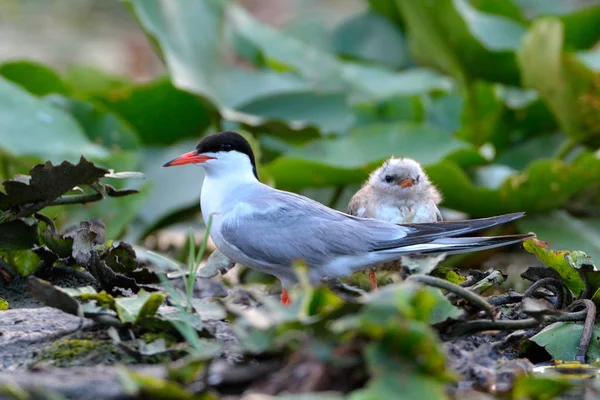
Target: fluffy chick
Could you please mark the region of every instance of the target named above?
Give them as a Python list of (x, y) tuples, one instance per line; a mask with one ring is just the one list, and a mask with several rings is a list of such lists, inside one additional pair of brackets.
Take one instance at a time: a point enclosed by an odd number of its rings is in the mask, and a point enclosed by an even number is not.
[[(442, 217), (437, 205), (443, 200), (441, 194), (431, 182), (419, 163), (412, 159), (406, 158), (392, 158), (384, 162), (382, 166), (373, 172), (363, 186), (350, 200), (347, 211), (351, 215), (368, 218), (372, 218), (395, 223), (421, 223), (442, 221)], [(374, 269), (370, 269), (369, 276), (372, 288), (376, 290), (377, 284)]]

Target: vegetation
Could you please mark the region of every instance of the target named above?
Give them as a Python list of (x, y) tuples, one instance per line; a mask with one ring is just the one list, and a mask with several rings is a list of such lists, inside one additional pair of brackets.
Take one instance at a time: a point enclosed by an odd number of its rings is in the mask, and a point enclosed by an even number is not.
[[(111, 352), (120, 351), (139, 362), (166, 362), (164, 379), (150, 378), (124, 368), (121, 374), (124, 391), (142, 398), (209, 398), (252, 390), (265, 394), (316, 393), (313, 398), (387, 398), (402, 393), (404, 398), (467, 398), (481, 392), (508, 398), (552, 398), (576, 387), (580, 381), (551, 374), (557, 365), (544, 365), (545, 375), (530, 374), (532, 363), (514, 364), (520, 356), (535, 362), (575, 361), (558, 367), (573, 372), (600, 360), (595, 308), (600, 302), (600, 239), (600, 58), (593, 48), (600, 39), (600, 5), (529, 0), (369, 0), (366, 9), (330, 30), (314, 21), (297, 21), (278, 30), (263, 24), (234, 1), (200, 0), (185, 2), (130, 0), (123, 3), (134, 14), (168, 68), (168, 75), (141, 84), (88, 67), (74, 66), (62, 74), (36, 62), (17, 60), (0, 65), (0, 270), (0, 285), (27, 279), (32, 296), (40, 302), (95, 321), (112, 340)], [(474, 218), (525, 210), (527, 217), (507, 229), (538, 234), (523, 246), (546, 266), (524, 268), (521, 277), (533, 283), (523, 294), (500, 285), (507, 279), (501, 271), (455, 270), (464, 259), (454, 258), (403, 279), (391, 272), (392, 283), (368, 295), (347, 282), (311, 287), (301, 264), (295, 267), (301, 282), (290, 308), (281, 307), (256, 276), (239, 269), (232, 271), (236, 285), (218, 275), (232, 266), (215, 255), (198, 271), (207, 246), (206, 234), (197, 254), (193, 235), (186, 249), (188, 266), (133, 244), (197, 213), (201, 173), (196, 167), (164, 172), (159, 165), (194, 146), (201, 135), (233, 129), (248, 137), (258, 157), (260, 180), (283, 189), (301, 192), (341, 210), (369, 172), (391, 155), (412, 157), (421, 162), (444, 196), (443, 206)], [(90, 285), (57, 285), (53, 277), (65, 269), (91, 275)], [(92, 341), (73, 339), (69, 355), (101, 346)], [(588, 396), (600, 389), (589, 379), (582, 384)], [(198, 285), (218, 285), (223, 294), (198, 295), (212, 291)], [(0, 310), (8, 307), (0, 289)], [(485, 347), (486, 355), (472, 356)]]

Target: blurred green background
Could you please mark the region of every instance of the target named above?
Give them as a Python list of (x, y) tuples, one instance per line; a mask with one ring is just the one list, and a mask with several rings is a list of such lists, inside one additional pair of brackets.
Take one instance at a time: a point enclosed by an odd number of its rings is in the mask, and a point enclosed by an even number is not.
[(299, 192), (342, 210), (369, 172), (390, 156), (409, 156), (421, 162), (444, 195), (445, 215), (452, 216), (451, 209), (475, 218), (523, 210), (528, 216), (517, 224), (520, 231), (534, 231), (554, 248), (579, 249), (600, 258), (600, 53), (596, 46), (600, 39), (600, 1), (494, 0), (343, 0), (230, 1), (208, 0), (90, 0), (80, 1), (5, 0), (0, 3), (0, 178), (7, 179), (41, 161), (77, 160), (81, 153), (99, 165), (119, 171), (141, 170), (148, 178), (136, 183), (142, 194), (83, 206), (45, 209), (64, 226), (95, 215), (106, 222), (108, 239), (141, 240), (160, 227), (197, 216), (203, 170), (192, 166), (173, 171), (159, 168), (166, 161), (194, 147), (200, 136), (226, 129), (244, 132), (260, 153), (260, 178), (276, 187)]

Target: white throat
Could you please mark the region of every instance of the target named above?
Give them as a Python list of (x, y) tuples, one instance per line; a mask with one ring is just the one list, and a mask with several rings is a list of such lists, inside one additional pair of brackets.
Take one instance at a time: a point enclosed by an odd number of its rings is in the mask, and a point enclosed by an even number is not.
[(205, 176), (202, 188), (201, 197), (201, 207), (204, 220), (207, 224), (209, 215), (223, 213), (227, 211), (234, 206), (238, 199), (244, 196), (248, 187), (253, 187), (261, 184), (254, 175), (252, 165), (247, 155), (234, 151), (230, 152), (220, 152), (213, 155), (217, 158), (200, 164), (205, 170)]

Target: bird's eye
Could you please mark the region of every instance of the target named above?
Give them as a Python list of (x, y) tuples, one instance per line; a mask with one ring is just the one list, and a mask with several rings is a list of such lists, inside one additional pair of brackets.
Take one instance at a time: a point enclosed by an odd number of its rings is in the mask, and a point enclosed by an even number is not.
[(232, 149), (232, 145), (227, 143), (223, 144), (222, 143), (220, 150), (225, 151), (230, 151)]
[(389, 175), (386, 175), (384, 178), (385, 182), (389, 183), (393, 182), (394, 179), (393, 176)]
[(419, 182), (420, 178), (419, 174), (418, 176), (417, 174), (415, 181), (418, 182)]

